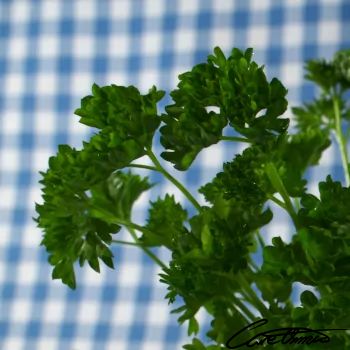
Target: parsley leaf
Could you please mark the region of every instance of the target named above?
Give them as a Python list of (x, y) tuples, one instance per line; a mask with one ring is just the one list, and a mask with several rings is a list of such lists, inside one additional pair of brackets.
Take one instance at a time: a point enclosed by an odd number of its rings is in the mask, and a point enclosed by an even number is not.
[[(78, 150), (67, 145), (60, 145), (57, 154), (49, 159), (49, 169), (41, 174), (43, 204), (35, 205), (38, 216), (35, 220), (44, 233), (41, 244), (46, 247), (53, 270), (52, 278), (60, 279), (71, 288), (76, 288), (75, 263), (87, 263), (99, 273), (101, 261), (113, 268), (112, 243), (140, 247), (161, 268), (160, 281), (167, 286), (166, 298), (170, 304), (180, 298), (183, 304), (174, 310), (180, 324), (187, 323), (189, 335), (197, 335), (200, 330), (197, 314), (202, 308), (213, 318), (208, 332), (209, 344), (195, 337), (183, 349), (192, 350), (221, 350), (235, 331), (241, 329), (261, 317), (268, 319), (271, 328), (306, 326), (313, 329), (343, 328), (350, 323), (350, 213), (350, 171), (347, 146), (349, 138), (350, 107), (348, 97), (350, 86), (350, 50), (341, 50), (330, 60), (312, 60), (306, 63), (306, 77), (320, 88), (316, 98), (292, 109), (296, 123), (295, 134), (288, 131), (289, 119), (282, 117), (287, 108), (286, 89), (278, 79), (268, 80), (262, 67), (252, 60), (253, 50), (233, 49), (228, 57), (217, 47), (205, 63), (201, 63), (179, 76), (180, 81), (176, 89), (170, 93), (173, 103), (165, 107), (165, 112), (159, 116), (156, 105), (165, 94), (153, 87), (145, 95), (133, 86), (93, 86), (91, 95), (84, 98), (76, 111), (81, 123), (94, 128), (94, 135)], [(161, 156), (179, 170), (188, 170), (201, 150), (220, 141), (245, 141), (247, 145), (243, 152), (233, 155), (211, 181), (197, 189), (207, 202), (204, 206), (161, 164), (153, 150), (153, 140), (158, 130), (164, 150)], [(124, 168), (139, 168), (157, 172), (177, 188), (194, 207), (195, 213), (190, 215), (172, 194), (151, 200), (147, 222), (142, 225), (132, 221), (133, 206), (143, 193), (153, 187), (147, 179)], [(318, 165), (324, 152), (332, 143), (332, 133), (338, 142), (346, 186), (329, 176), (319, 183), (319, 196), (308, 193), (305, 173), (310, 167)], [(281, 239), (282, 231), (273, 232), (272, 244), (266, 244), (262, 236), (262, 228), (274, 221), (273, 213), (269, 205), (272, 201), (291, 217), (296, 231), (289, 243)], [(346, 332), (332, 335), (332, 350), (349, 349), (350, 339)], [(163, 247), (169, 250), (171, 258), (165, 265), (149, 247)], [(308, 289), (301, 293), (298, 307), (291, 299), (295, 283), (303, 283)], [(128, 230), (134, 242), (112, 239), (122, 226)], [(223, 130), (228, 126), (241, 136), (237, 137), (223, 136)], [(252, 254), (257, 252), (262, 255), (262, 266), (255, 265)], [(148, 157), (153, 165), (134, 162), (144, 156)], [(257, 335), (260, 329), (251, 329), (251, 336)]]

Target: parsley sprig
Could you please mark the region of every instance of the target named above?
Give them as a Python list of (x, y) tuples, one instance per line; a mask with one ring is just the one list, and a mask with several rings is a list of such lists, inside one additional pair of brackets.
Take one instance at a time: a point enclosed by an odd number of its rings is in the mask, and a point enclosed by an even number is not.
[[(268, 318), (271, 326), (281, 327), (300, 326), (315, 328), (350, 328), (350, 172), (347, 148), (349, 137), (350, 106), (348, 100), (350, 85), (350, 50), (338, 51), (331, 61), (313, 60), (306, 63), (306, 78), (317, 85), (319, 92), (314, 100), (292, 109), (296, 122), (294, 134), (288, 131), (289, 119), (282, 117), (287, 108), (286, 89), (278, 79), (268, 80), (262, 67), (252, 60), (253, 52), (251, 48), (244, 52), (235, 48), (227, 58), (218, 47), (206, 62), (179, 76), (180, 83), (170, 94), (174, 102), (159, 113), (156, 105), (166, 93), (153, 87), (144, 96), (133, 86), (93, 86), (91, 95), (82, 99), (80, 108), (75, 111), (82, 123), (96, 129), (94, 135), (78, 150), (67, 145), (59, 146), (57, 154), (49, 159), (49, 169), (42, 173), (43, 203), (36, 205), (38, 226), (44, 231), (42, 243), (49, 255), (48, 261), (53, 267), (52, 278), (61, 280), (71, 288), (76, 288), (75, 265), (77, 261), (82, 267), (86, 262), (99, 273), (101, 261), (110, 267), (114, 267), (111, 244), (140, 247), (162, 270), (159, 280), (169, 288), (166, 297), (171, 304), (179, 297), (184, 304), (171, 312), (179, 314), (179, 323), (188, 322), (188, 335), (197, 334), (201, 328), (195, 316), (202, 307), (213, 317), (206, 344), (196, 337), (183, 349), (192, 350), (221, 350), (233, 332), (262, 317)], [(153, 149), (154, 137), (159, 130), (163, 151), (160, 156), (179, 170), (186, 171), (203, 149), (219, 142), (241, 142), (247, 147), (227, 162), (210, 182), (197, 189), (207, 203), (201, 206), (197, 194), (192, 193), (165, 168)], [(157, 172), (181, 191), (196, 212), (192, 215), (170, 194), (150, 202), (148, 221), (143, 224), (132, 222), (132, 207), (141, 194), (153, 186), (148, 179), (132, 172), (138, 168)], [(329, 175), (319, 185), (319, 196), (308, 193), (305, 172), (320, 161), (323, 151), (330, 147), (333, 134), (337, 141), (344, 172), (345, 187)], [(265, 243), (260, 229), (273, 221), (272, 201), (288, 213), (294, 225), (295, 232), (290, 243), (283, 241), (277, 231), (271, 245)], [(350, 347), (350, 336), (344, 332), (332, 336), (332, 349), (346, 349)], [(170, 262), (163, 262), (152, 252), (151, 247), (164, 247), (172, 252)], [(293, 286), (297, 281), (308, 287), (300, 296), (300, 304), (294, 304), (291, 298)], [(128, 230), (133, 241), (123, 241), (115, 238), (122, 227)], [(262, 251), (263, 263), (258, 267), (251, 256), (258, 251)], [(237, 136), (223, 135), (227, 127), (233, 129)], [(147, 156), (152, 165), (139, 163), (139, 158)]]

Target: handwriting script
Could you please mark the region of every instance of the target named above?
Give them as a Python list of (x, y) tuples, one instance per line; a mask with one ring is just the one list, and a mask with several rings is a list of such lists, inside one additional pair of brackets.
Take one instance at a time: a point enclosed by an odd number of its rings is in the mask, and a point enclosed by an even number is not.
[[(303, 327), (293, 327), (274, 329), (259, 333), (249, 338), (249, 331), (262, 326), (269, 322), (266, 318), (256, 321), (245, 327), (230, 337), (226, 343), (226, 347), (229, 349), (237, 349), (244, 346), (248, 347), (261, 346), (280, 344), (306, 344), (308, 345), (318, 343), (328, 343), (331, 339), (323, 332), (330, 331), (344, 331), (348, 329), (321, 329), (315, 330)], [(234, 343), (238, 337), (243, 335), (246, 340), (235, 346)]]

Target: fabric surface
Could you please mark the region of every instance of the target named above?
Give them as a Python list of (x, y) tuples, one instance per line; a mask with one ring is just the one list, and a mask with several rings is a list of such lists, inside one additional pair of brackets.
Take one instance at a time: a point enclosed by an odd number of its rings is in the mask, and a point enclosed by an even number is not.
[[(0, 0), (0, 80), (2, 91), (0, 95), (0, 350), (7, 350), (135, 350), (179, 350), (187, 341), (186, 328), (178, 326), (176, 316), (169, 313), (172, 308), (164, 299), (166, 288), (159, 281), (159, 270), (150, 259), (134, 247), (114, 246), (116, 270), (103, 268), (99, 276), (89, 268), (77, 269), (77, 289), (72, 291), (58, 281), (51, 281), (51, 271), (44, 248), (39, 246), (42, 234), (32, 219), (35, 214), (35, 202), (41, 202), (38, 170), (46, 171), (49, 156), (55, 155), (58, 144), (68, 143), (79, 148), (92, 130), (79, 124), (73, 112), (80, 104), (80, 99), (90, 93), (92, 84), (136, 85), (143, 93), (153, 85), (168, 92), (177, 85), (177, 75), (204, 61), (215, 46), (220, 46), (226, 54), (234, 47), (255, 49), (255, 60), (265, 65), (269, 77), (276, 76), (288, 87), (290, 106), (312, 98), (316, 90), (303, 80), (303, 63), (306, 59), (321, 57), (330, 58), (337, 49), (350, 46), (350, 0), (287, 0), (283, 1), (253, 0), (114, 0), (41, 0)], [(167, 169), (180, 178), (187, 187), (193, 191), (219, 171), (223, 161), (230, 159), (241, 148), (222, 142), (201, 153), (188, 173), (177, 172), (168, 164)], [(149, 200), (171, 191), (185, 204), (184, 199), (168, 182), (146, 171), (140, 172), (159, 184), (138, 201), (134, 213), (134, 221), (144, 223)], [(312, 181), (311, 190), (316, 190), (316, 181), (328, 173), (341, 178), (340, 160), (332, 147), (322, 159), (322, 176), (311, 170), (308, 175)], [(279, 234), (286, 238), (293, 232), (285, 215), (277, 210), (274, 222), (264, 233), (266, 241)], [(199, 320), (207, 324), (210, 320), (200, 311)], [(167, 252), (158, 249), (159, 256), (165, 260), (169, 257)], [(120, 239), (129, 239), (127, 232), (121, 232)], [(204, 340), (205, 328), (200, 334)]]

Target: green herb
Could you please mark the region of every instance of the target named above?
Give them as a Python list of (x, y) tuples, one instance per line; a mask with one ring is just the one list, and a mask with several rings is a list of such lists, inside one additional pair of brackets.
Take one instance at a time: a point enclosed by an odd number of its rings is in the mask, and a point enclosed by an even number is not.
[[(87, 263), (99, 273), (101, 261), (113, 268), (112, 243), (139, 247), (162, 268), (161, 281), (168, 286), (167, 300), (172, 304), (179, 297), (184, 304), (171, 312), (179, 314), (179, 323), (187, 322), (189, 335), (198, 334), (200, 326), (195, 317), (202, 307), (213, 317), (206, 344), (196, 338), (183, 348), (189, 350), (222, 349), (235, 331), (260, 318), (267, 318), (272, 327), (350, 328), (350, 172), (347, 147), (349, 137), (350, 107), (348, 100), (350, 87), (350, 50), (339, 51), (331, 61), (315, 60), (306, 63), (306, 77), (319, 87), (318, 97), (302, 106), (292, 109), (296, 122), (294, 134), (288, 131), (289, 119), (282, 117), (287, 108), (286, 89), (278, 79), (268, 80), (262, 67), (252, 60), (253, 51), (233, 49), (227, 58), (218, 47), (206, 62), (196, 65), (191, 71), (181, 74), (177, 89), (170, 93), (174, 103), (166, 107), (163, 114), (158, 113), (157, 104), (165, 94), (154, 87), (144, 96), (135, 87), (109, 86), (92, 88), (92, 95), (82, 99), (81, 106), (76, 112), (82, 123), (95, 128), (96, 132), (80, 151), (65, 145), (59, 146), (57, 155), (49, 159), (49, 170), (42, 174), (43, 203), (36, 206), (38, 226), (44, 230), (43, 243), (49, 255), (49, 261), (53, 266), (52, 278), (60, 279), (71, 288), (76, 288), (75, 263)], [(164, 150), (160, 156), (179, 170), (186, 171), (203, 149), (219, 142), (242, 142), (246, 147), (241, 154), (236, 154), (211, 181), (197, 189), (207, 202), (205, 206), (199, 204), (198, 195), (192, 193), (165, 169), (152, 147), (154, 136), (158, 130)], [(138, 168), (158, 172), (182, 192), (196, 212), (191, 216), (173, 196), (167, 195), (150, 203), (149, 215), (146, 224), (132, 222), (132, 207), (141, 194), (152, 187), (148, 180), (130, 171)], [(319, 185), (319, 196), (308, 193), (305, 172), (320, 161), (322, 154), (331, 144), (333, 135), (337, 141), (344, 172), (345, 187), (329, 175)], [(284, 209), (289, 215), (294, 225), (294, 234), (290, 243), (282, 241), (281, 232), (276, 232), (271, 245), (266, 245), (260, 230), (273, 221), (272, 203)], [(350, 349), (349, 333), (332, 334), (331, 349)], [(291, 294), (296, 281), (309, 287), (301, 294), (299, 306), (292, 303)], [(171, 261), (163, 262), (152, 252), (151, 247), (164, 247), (171, 251)], [(128, 230), (134, 242), (114, 239), (122, 227)], [(257, 267), (251, 256), (260, 250), (263, 256), (263, 264)], [(145, 155), (153, 165), (140, 164), (137, 160)], [(227, 136), (222, 133), (231, 128), (240, 136)]]

